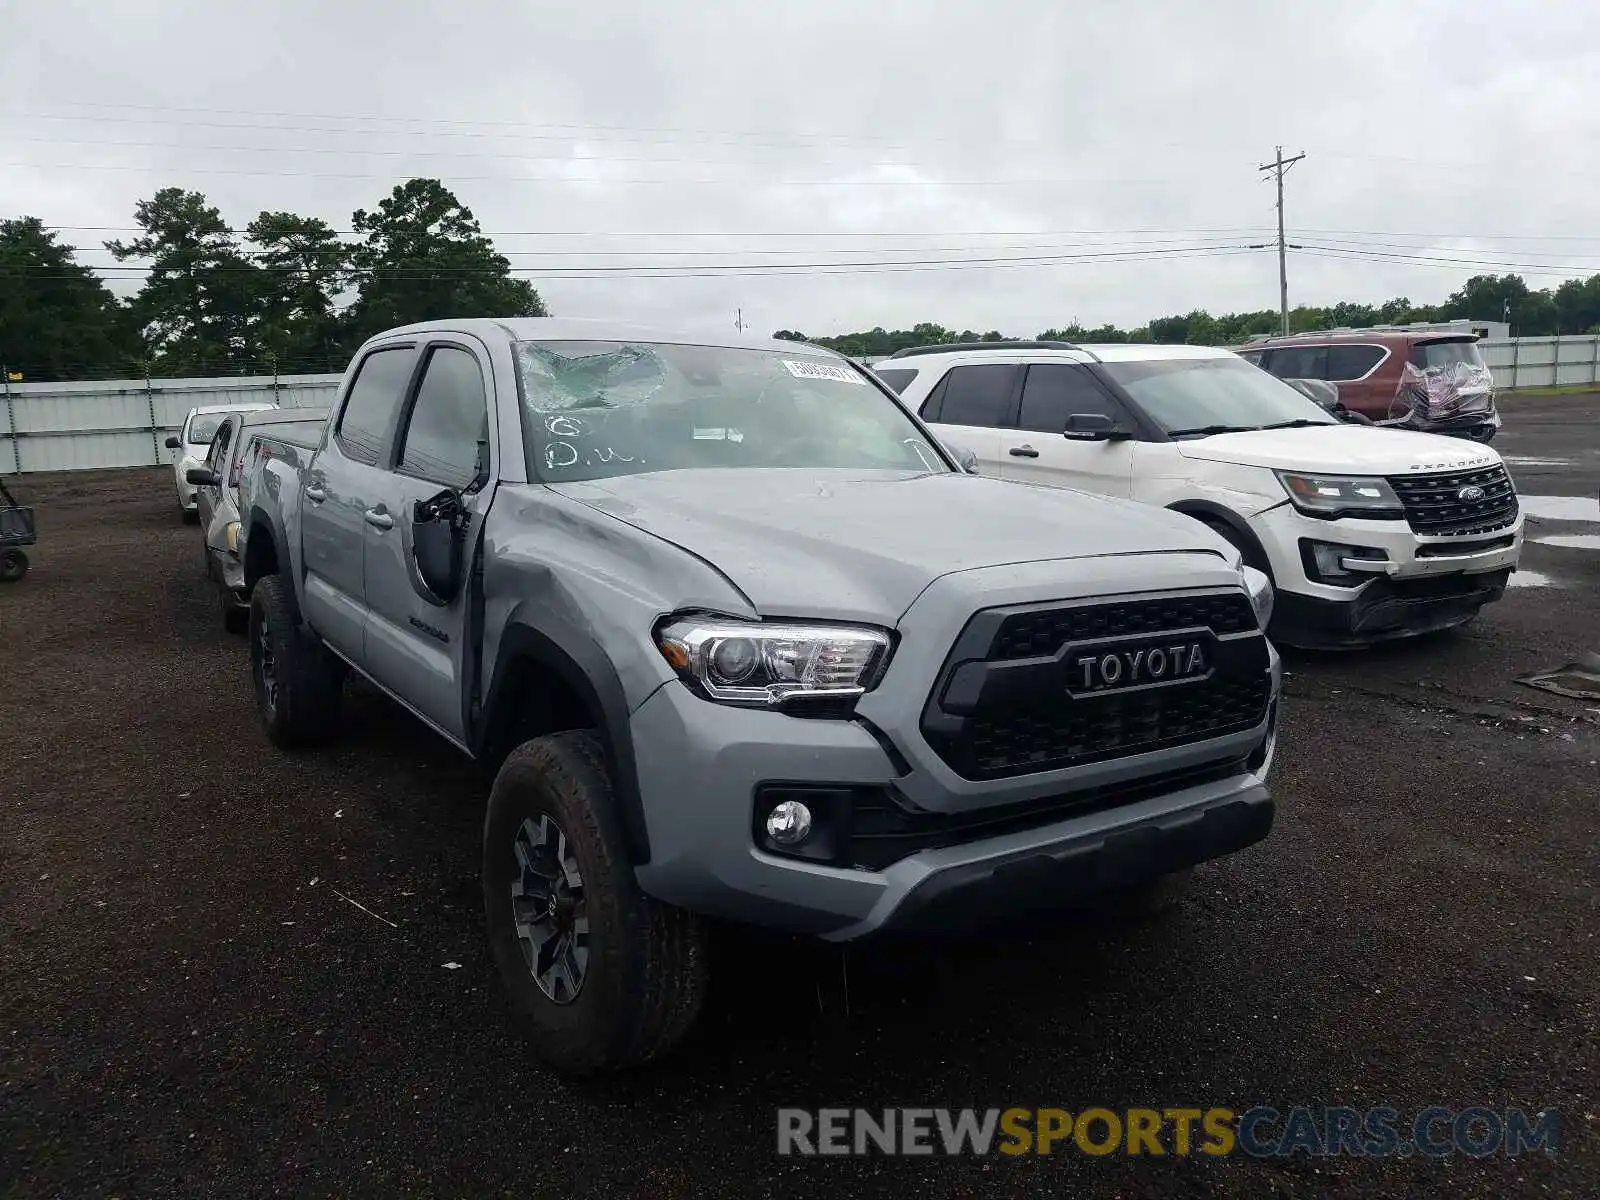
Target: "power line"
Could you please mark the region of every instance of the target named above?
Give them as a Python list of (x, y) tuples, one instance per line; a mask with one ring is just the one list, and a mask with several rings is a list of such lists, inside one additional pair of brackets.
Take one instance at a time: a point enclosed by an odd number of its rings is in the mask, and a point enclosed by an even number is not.
[[(802, 179), (668, 178), (483, 175), (433, 176), (444, 183), (493, 182), (524, 184), (642, 185), (663, 186), (720, 186), (752, 182), (767, 188), (794, 187), (963, 187), (1062, 186), (1087, 184), (1166, 185), (1190, 181), (1165, 178), (1131, 178), (1098, 176), (967, 179)], [(370, 172), (336, 172), (198, 167), (183, 167), (180, 174), (284, 178), (353, 179), (394, 179), (394, 173)], [(178, 169), (168, 166), (92, 163), (44, 163), (0, 161), (0, 167), (43, 171), (79, 170), (171, 175)], [(598, 165), (602, 160), (568, 160), (574, 165)]]
[[(1079, 237), (1131, 234), (1247, 234), (1265, 231), (1266, 226), (1229, 227), (1155, 227), (1093, 230), (989, 230), (912, 233), (901, 231), (864, 232), (836, 231), (704, 231), (648, 231), (540, 230), (505, 231), (483, 230), (478, 232), (487, 237), (718, 238), (745, 237), (755, 238), (848, 237), (920, 238), (989, 237), (995, 236)], [(44, 225), (43, 229), (60, 232), (144, 232), (144, 227), (137, 225)], [(283, 232), (323, 232), (319, 226), (287, 227)], [(358, 230), (332, 229), (325, 231), (343, 235), (359, 236)], [(229, 228), (219, 232), (246, 234), (247, 228)]]

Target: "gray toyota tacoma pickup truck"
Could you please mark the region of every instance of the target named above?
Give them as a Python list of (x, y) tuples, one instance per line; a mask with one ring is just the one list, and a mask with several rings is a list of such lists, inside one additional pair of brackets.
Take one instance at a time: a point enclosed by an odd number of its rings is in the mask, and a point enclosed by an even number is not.
[(662, 1053), (688, 1030), (706, 993), (708, 924), (731, 920), (843, 942), (892, 931), (945, 931), (1102, 896), (1136, 900), (1200, 862), (1237, 851), (1267, 836), (1275, 814), (1265, 781), (1275, 745), (1280, 668), (1264, 629), (1271, 585), (1203, 524), (1150, 506), (968, 474), (884, 384), (849, 360), (812, 345), (666, 333), (607, 322), (479, 319), (406, 326), (368, 340), (349, 365), (318, 448), (258, 456), (242, 489), (251, 673), (260, 720), (279, 747), (305, 746), (333, 735), (346, 672), (355, 670), (494, 773), (484, 824), (482, 886), (491, 951), (537, 1052), (557, 1070), (577, 1074), (622, 1068)]

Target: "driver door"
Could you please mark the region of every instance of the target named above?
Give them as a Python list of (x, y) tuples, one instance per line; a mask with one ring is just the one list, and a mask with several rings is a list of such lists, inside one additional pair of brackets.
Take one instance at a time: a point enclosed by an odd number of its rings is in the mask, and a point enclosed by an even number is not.
[[(425, 718), (456, 740), (465, 741), (464, 682), (470, 655), (467, 582), (473, 550), (493, 493), (486, 481), (495, 478), (491, 363), (482, 345), (454, 337), (427, 345), (420, 382), (398, 422), (389, 469), (381, 473), (365, 530), (364, 569), (366, 607), (365, 664), (375, 680), (410, 703)], [(451, 596), (435, 596), (418, 571), (413, 520), (416, 505), (449, 489), (461, 492), (465, 516), (461, 557), (461, 584)]]
[[(1028, 366), (1015, 430), (1007, 431), (1003, 439), (1006, 451), (1001, 461), (1001, 478), (1075, 488), (1127, 499), (1132, 491), (1134, 421), (1116, 398), (1106, 390), (1085, 366), (1067, 363), (1047, 363)], [(1107, 416), (1126, 437), (1084, 441), (1066, 436), (1067, 419), (1076, 415)]]

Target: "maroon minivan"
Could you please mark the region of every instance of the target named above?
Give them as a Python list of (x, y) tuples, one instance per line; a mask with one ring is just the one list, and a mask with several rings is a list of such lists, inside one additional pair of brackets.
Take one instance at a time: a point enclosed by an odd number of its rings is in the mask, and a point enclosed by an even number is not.
[(1319, 379), (1336, 385), (1341, 406), (1375, 423), (1489, 441), (1503, 424), (1495, 404), (1492, 378), (1473, 334), (1393, 329), (1373, 329), (1262, 337), (1250, 341), (1238, 353), (1281, 379)]

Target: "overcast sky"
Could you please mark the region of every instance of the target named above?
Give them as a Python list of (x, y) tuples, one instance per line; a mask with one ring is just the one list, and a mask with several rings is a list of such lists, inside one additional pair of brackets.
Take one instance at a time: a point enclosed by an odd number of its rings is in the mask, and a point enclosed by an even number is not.
[[(276, 0), (0, 0), (0, 215), (34, 214), (53, 226), (129, 226), (135, 201), (168, 184), (202, 190), (240, 227), (263, 209), (300, 211), (348, 230), (351, 215), (411, 175), (442, 176), (557, 314), (730, 325), (739, 307), (754, 334), (795, 327), (813, 335), (926, 321), (1023, 335), (1073, 321), (1129, 325), (1198, 307), (1217, 312), (1277, 306), (1276, 255), (1239, 248), (1274, 236), (1273, 188), (1257, 170), (1277, 145), (1308, 156), (1287, 175), (1290, 258), (1290, 303), (1442, 299), (1470, 274), (1520, 269), (1534, 287), (1600, 271), (1600, 6), (1575, 0), (1522, 4), (1342, 0), (1338, 5), (1228, 0), (1072, 5), (1031, 0), (760, 3), (756, 0), (495, 0)], [(641, 265), (687, 275), (715, 264), (829, 264), (830, 273), (638, 279)], [(1046, 258), (1055, 262), (951, 268), (953, 259)], [(89, 248), (118, 233), (71, 227), (62, 238)]]

